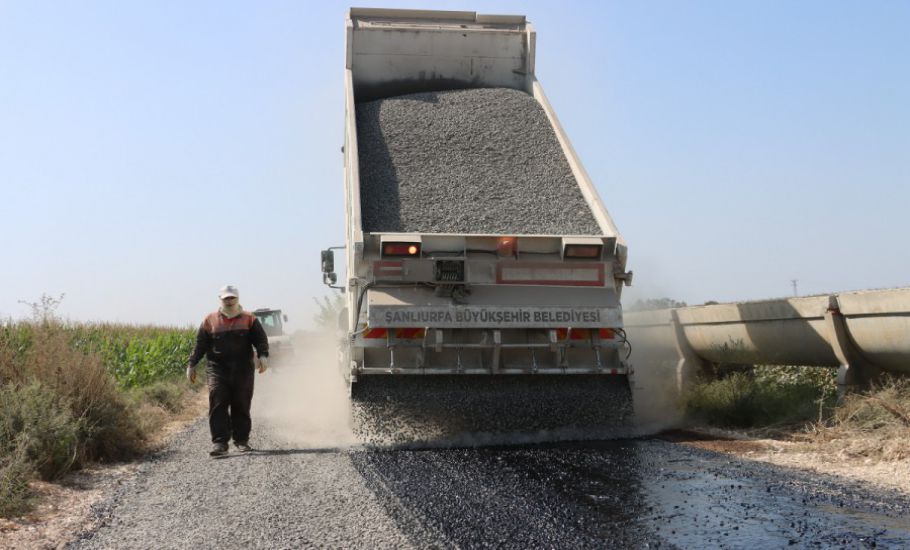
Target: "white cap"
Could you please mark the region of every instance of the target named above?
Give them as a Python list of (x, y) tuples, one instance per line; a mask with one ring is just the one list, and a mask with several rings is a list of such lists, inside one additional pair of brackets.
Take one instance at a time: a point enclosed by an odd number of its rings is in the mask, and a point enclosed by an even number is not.
[(223, 299), (227, 297), (235, 297), (235, 298), (239, 297), (239, 292), (236, 286), (230, 285), (225, 285), (220, 289), (219, 294), (219, 298)]

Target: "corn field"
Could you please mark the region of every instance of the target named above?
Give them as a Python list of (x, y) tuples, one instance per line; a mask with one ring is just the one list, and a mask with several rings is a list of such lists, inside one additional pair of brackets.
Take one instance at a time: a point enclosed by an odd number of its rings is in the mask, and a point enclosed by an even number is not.
[(158, 380), (183, 373), (183, 368), (192, 349), (194, 341), (194, 331), (186, 329), (179, 329), (152, 327), (131, 327), (112, 325), (88, 325), (75, 327), (72, 339), (74, 349), (100, 353), (108, 372), (124, 387), (134, 387), (147, 385)]
[(106, 370), (122, 388), (131, 388), (144, 386), (166, 378), (181, 374), (194, 344), (194, 330), (162, 327), (106, 324), (12, 323), (0, 328), (0, 357), (7, 356), (11, 362), (20, 362), (29, 354), (35, 351), (33, 345), (35, 338), (44, 338), (50, 333), (65, 335), (74, 353), (98, 355)]

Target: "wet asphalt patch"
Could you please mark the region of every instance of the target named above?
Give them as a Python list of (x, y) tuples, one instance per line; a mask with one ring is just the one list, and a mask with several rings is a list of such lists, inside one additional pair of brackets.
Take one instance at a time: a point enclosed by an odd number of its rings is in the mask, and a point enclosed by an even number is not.
[(910, 497), (896, 493), (874, 491), (851, 482), (733, 458), (650, 439), (488, 448), (354, 453), (351, 460), (392, 517), (399, 518), (404, 532), (419, 524), (415, 546), (425, 544), (428, 531), (433, 540), (454, 547), (563, 547), (584, 548), (625, 547), (734, 548), (860, 548), (907, 547), (910, 543)]

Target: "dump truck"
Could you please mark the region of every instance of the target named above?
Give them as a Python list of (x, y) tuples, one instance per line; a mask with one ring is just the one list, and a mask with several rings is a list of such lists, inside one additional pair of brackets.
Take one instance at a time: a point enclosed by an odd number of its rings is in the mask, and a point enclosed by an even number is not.
[[(488, 15), (466, 12), (353, 8), (346, 19), (344, 168), (345, 243), (322, 251), (323, 282), (345, 294), (346, 306), (339, 321), (341, 333), (340, 366), (355, 400), (375, 398), (384, 408), (372, 413), (388, 417), (403, 412), (389, 405), (395, 387), (402, 395), (426, 397), (413, 414), (427, 419), (429, 403), (437, 405), (440, 419), (464, 410), (466, 401), (483, 394), (483, 416), (519, 416), (514, 403), (498, 406), (514, 394), (529, 408), (543, 408), (560, 386), (568, 384), (576, 394), (594, 392), (595, 400), (611, 400), (601, 388), (627, 387), (630, 368), (620, 300), (623, 285), (631, 285), (632, 273), (626, 271), (627, 248), (535, 75), (535, 30), (524, 16)], [(347, 275), (339, 283), (334, 252), (342, 251)], [(582, 407), (571, 395), (554, 400), (567, 409)], [(438, 390), (457, 393), (455, 401), (439, 397)], [(504, 429), (527, 428), (519, 420)], [(561, 415), (566, 411), (550, 410), (543, 415)]]

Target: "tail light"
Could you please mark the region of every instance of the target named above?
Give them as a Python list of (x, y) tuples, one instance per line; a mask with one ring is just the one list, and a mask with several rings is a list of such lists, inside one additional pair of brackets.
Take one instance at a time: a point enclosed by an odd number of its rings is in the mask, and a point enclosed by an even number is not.
[(600, 259), (602, 253), (603, 245), (601, 244), (566, 244), (564, 250), (564, 258), (593, 259)]
[(417, 242), (386, 242), (382, 244), (382, 257), (417, 257), (420, 255), (421, 243)]

